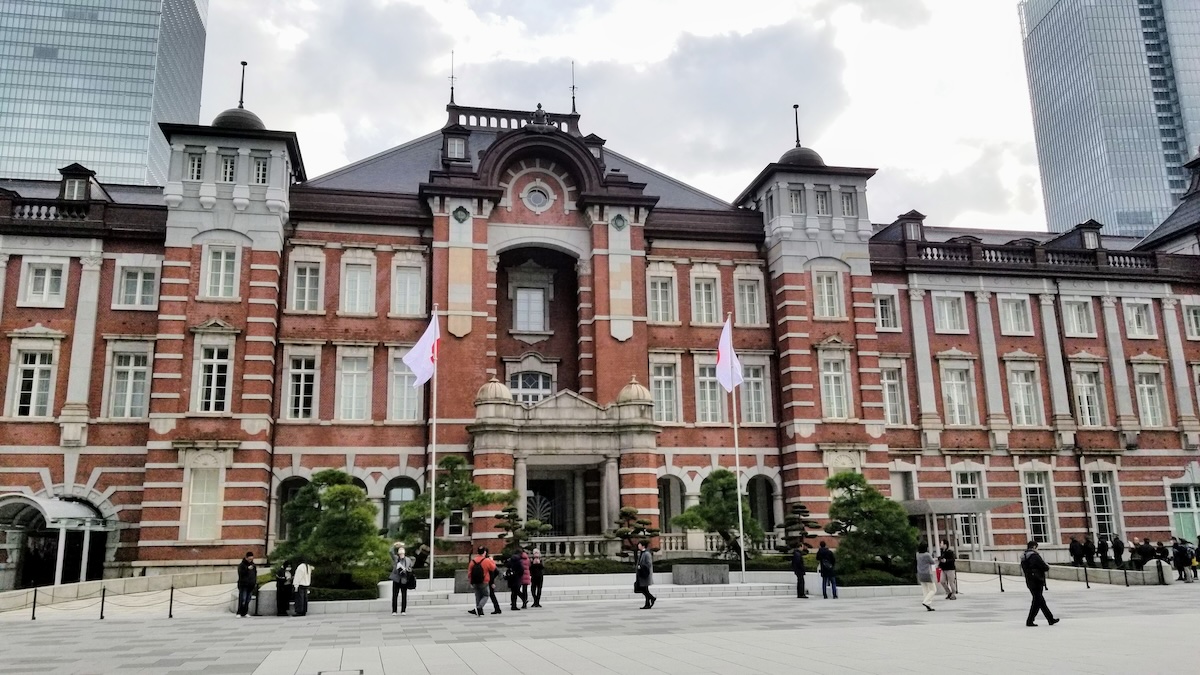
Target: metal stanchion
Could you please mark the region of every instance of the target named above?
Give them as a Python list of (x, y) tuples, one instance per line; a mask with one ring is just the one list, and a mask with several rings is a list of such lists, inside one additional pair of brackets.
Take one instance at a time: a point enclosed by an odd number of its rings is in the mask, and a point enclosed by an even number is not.
[(1085, 587), (1090, 589), (1090, 584), (1088, 572), (1088, 567), (1086, 564), (1083, 566), (1085, 581)]
[(256, 587), (254, 591), (255, 599), (255, 607), (254, 616), (260, 616), (259, 607), (260, 596), (259, 592)]
[(104, 620), (105, 615), (106, 587), (102, 587), (102, 591), (100, 605), (100, 620)]
[(1156, 559), (1156, 563), (1159, 583), (1159, 585), (1166, 585), (1167, 583), (1164, 575), (1162, 561), (1161, 559)]
[(170, 589), (169, 600), (169, 609), (168, 618), (173, 618), (173, 608), (174, 586), (172, 585)]
[(1128, 569), (1127, 568), (1123, 568), (1125, 587), (1129, 587), (1128, 573)]
[(31, 620), (36, 620), (37, 598), (37, 589), (36, 586), (33, 590), (32, 609)]
[(1005, 592), (1003, 581), (1003, 576), (997, 558), (994, 558), (994, 562), (996, 570), (1000, 585), (1000, 590), (1002, 593)]

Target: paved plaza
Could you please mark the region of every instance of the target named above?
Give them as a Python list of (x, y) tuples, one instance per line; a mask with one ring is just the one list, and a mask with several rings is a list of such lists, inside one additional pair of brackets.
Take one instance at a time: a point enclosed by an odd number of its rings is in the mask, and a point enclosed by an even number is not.
[(1003, 595), (994, 577), (962, 575), (960, 600), (936, 602), (937, 612), (924, 612), (918, 598), (794, 599), (773, 597), (676, 600), (640, 612), (638, 601), (568, 602), (498, 616), (472, 617), (461, 607), (423, 607), (397, 618), (385, 613), (292, 618), (258, 617), (237, 620), (222, 606), (203, 606), (198, 599), (168, 621), (163, 605), (152, 602), (154, 596), (118, 600), (102, 622), (95, 612), (46, 608), (31, 622), (26, 611), (0, 615), (0, 671), (7, 675), (62, 673), (71, 675), (153, 673), (164, 675), (309, 675), (363, 671), (364, 675), (552, 673), (925, 673), (1086, 673), (1143, 672), (1192, 655), (1193, 629), (1200, 620), (1200, 584), (1132, 588), (1053, 582), (1046, 597), (1063, 622), (1054, 627), (1025, 628), (1023, 622), (1030, 598), (1018, 579), (1006, 579)]

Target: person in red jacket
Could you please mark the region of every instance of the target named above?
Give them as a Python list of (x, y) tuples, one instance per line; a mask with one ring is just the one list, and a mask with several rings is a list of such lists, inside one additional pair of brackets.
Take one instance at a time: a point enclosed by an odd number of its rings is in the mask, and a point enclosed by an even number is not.
[(496, 564), (488, 555), (488, 550), (481, 546), (468, 565), (468, 579), (473, 589), (475, 597), (475, 606), (469, 613), (481, 617), (484, 613), (484, 609), (491, 595), (491, 585), (496, 572)]

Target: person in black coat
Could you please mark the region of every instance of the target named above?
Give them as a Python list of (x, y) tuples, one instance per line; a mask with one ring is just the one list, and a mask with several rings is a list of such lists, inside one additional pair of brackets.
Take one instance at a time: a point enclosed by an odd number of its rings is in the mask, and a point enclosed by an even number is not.
[(1037, 551), (1038, 543), (1032, 540), (1027, 543), (1027, 549), (1022, 555), (1020, 563), (1025, 579), (1027, 587), (1032, 594), (1032, 602), (1027, 618), (1026, 627), (1037, 627), (1035, 621), (1038, 611), (1041, 611), (1051, 627), (1061, 620), (1055, 618), (1045, 602), (1044, 595), (1046, 576), (1049, 570), (1048, 566)]
[(290, 603), (292, 598), (293, 590), (290, 565), (285, 563), (277, 570), (275, 575), (276, 591), (276, 616), (287, 616)]
[(1087, 567), (1095, 567), (1096, 546), (1092, 540), (1090, 535), (1086, 536), (1082, 547), (1082, 551)]
[(1110, 565), (1109, 546), (1108, 538), (1101, 536), (1098, 541), (1096, 550), (1100, 560), (1101, 568), (1107, 569)]
[(805, 551), (803, 543), (802, 543), (794, 549), (791, 560), (791, 567), (797, 579), (797, 599), (803, 599), (808, 597), (805, 587)]
[(822, 581), (822, 588), (823, 598), (828, 599), (828, 588), (832, 585), (833, 598), (838, 599), (836, 579), (836, 559), (833, 551), (829, 549), (824, 541), (820, 541), (818, 550), (815, 556)]
[(1072, 560), (1072, 565), (1078, 567), (1083, 565), (1083, 546), (1076, 538), (1072, 537), (1069, 544), (1069, 554)]
[(1173, 563), (1177, 573), (1177, 581), (1184, 581), (1187, 583), (1193, 583), (1193, 580), (1188, 572), (1191, 565), (1192, 557), (1184, 540), (1175, 540), (1172, 550)]
[(1112, 537), (1112, 550), (1114, 562), (1114, 566), (1119, 569), (1123, 567), (1124, 564), (1123, 557), (1125, 549), (1125, 545), (1118, 535), (1114, 534)]
[(530, 563), (529, 569), (531, 582), (530, 589), (533, 599), (532, 607), (541, 607), (540, 601), (544, 582), (545, 565), (542, 560), (539, 549), (534, 549)]
[(237, 615), (243, 619), (248, 615), (249, 605), (257, 586), (257, 568), (253, 558), (253, 552), (248, 551), (238, 566), (238, 579), (237, 583), (238, 595)]

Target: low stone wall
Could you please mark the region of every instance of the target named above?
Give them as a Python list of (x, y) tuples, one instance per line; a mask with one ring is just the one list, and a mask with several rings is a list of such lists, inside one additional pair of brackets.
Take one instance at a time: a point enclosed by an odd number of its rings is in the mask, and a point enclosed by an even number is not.
[[(1131, 570), (1076, 567), (1051, 564), (1047, 579), (1079, 582), (1087, 582), (1097, 584), (1140, 586), (1169, 584), (1174, 582), (1175, 573), (1169, 566), (1159, 561), (1155, 562), (1162, 565), (1162, 576), (1155, 564), (1148, 565), (1143, 571)], [(999, 561), (958, 560), (957, 569), (964, 572), (994, 575), (998, 573), (1011, 577), (1024, 577), (1019, 563)]]
[[(106, 589), (106, 595), (123, 595), (179, 588), (188, 588), (237, 583), (237, 569), (219, 571), (153, 576), (117, 578), (36, 588), (38, 605), (49, 605), (100, 596), (101, 589)], [(35, 589), (21, 589), (0, 593), (0, 612), (23, 608), (32, 604)]]
[(696, 585), (729, 584), (729, 565), (710, 565), (680, 564), (672, 567), (673, 583), (677, 585)]

